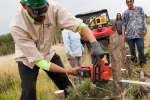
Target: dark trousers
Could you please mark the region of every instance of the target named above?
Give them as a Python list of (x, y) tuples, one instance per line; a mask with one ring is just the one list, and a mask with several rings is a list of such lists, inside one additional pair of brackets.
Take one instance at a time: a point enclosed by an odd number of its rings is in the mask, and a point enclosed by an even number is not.
[[(18, 62), (19, 73), (20, 75), (21, 81), (22, 93), (20, 99), (21, 100), (37, 100), (36, 97), (36, 83), (39, 70), (39, 69), (40, 68), (35, 65), (33, 69), (31, 69), (27, 66), (22, 63), (23, 62)], [(72, 88), (72, 85), (68, 78), (66, 74), (60, 73), (56, 73), (44, 70), (47, 74), (57, 86), (60, 90), (64, 90), (65, 91), (65, 95), (67, 95), (67, 93), (65, 89), (69, 87), (70, 85)], [(64, 68), (63, 63), (62, 63), (60, 58), (59, 55), (55, 54), (52, 59), (51, 62), (56, 64), (59, 65), (59, 66)], [(49, 86), (48, 88), (50, 88)]]
[(137, 59), (135, 49), (135, 44), (136, 44), (138, 52), (140, 63), (141, 64), (142, 63), (146, 63), (146, 58), (144, 54), (144, 39), (142, 38), (137, 38), (133, 39), (127, 39), (127, 42), (129, 46), (131, 55), (132, 55), (131, 59), (133, 62), (137, 62)]

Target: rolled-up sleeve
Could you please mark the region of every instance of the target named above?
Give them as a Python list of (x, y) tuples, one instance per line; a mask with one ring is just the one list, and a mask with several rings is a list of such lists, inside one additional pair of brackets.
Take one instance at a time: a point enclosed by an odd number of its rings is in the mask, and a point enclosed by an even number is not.
[(81, 45), (81, 50), (84, 50), (84, 48), (82, 44)]
[(39, 51), (36, 46), (36, 45), (32, 39), (28, 37), (28, 33), (27, 33), (19, 28), (17, 27), (13, 27), (15, 28), (11, 28), (11, 33), (14, 40), (17, 46), (18, 48), (19, 46), (19, 48), (23, 54), (27, 57), (29, 63), (36, 62), (44, 58), (43, 56)]
[(56, 14), (57, 20), (56, 18), (57, 22), (57, 26), (65, 29), (72, 30), (73, 32), (77, 32), (77, 30), (79, 26), (83, 21), (81, 19), (77, 18), (74, 18), (76, 17), (69, 13), (68, 12), (65, 8), (61, 7), (58, 3), (56, 8), (55, 6), (56, 10)]
[(122, 16), (122, 26), (125, 27), (127, 26), (127, 17), (125, 13), (123, 13)]

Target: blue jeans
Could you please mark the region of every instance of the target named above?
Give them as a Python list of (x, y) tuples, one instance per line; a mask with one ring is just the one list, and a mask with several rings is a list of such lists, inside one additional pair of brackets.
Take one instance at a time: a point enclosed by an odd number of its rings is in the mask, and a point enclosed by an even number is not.
[(146, 63), (146, 58), (144, 54), (144, 39), (142, 38), (136, 38), (134, 39), (127, 39), (127, 42), (129, 46), (130, 50), (130, 52), (132, 56), (131, 58), (132, 62), (137, 62), (137, 59), (135, 51), (135, 44), (136, 44), (138, 52), (140, 63), (141, 64), (142, 63)]

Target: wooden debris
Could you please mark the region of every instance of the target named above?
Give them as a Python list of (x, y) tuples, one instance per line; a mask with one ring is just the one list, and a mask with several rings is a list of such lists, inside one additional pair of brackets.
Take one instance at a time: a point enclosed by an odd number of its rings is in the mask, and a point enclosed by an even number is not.
[[(138, 94), (139, 97), (142, 97), (144, 95), (142, 94), (147, 95), (147, 100), (150, 100), (150, 85), (141, 85), (140, 90), (140, 92), (136, 95), (136, 98)], [(140, 69), (135, 70), (139, 73), (140, 73), (140, 81), (149, 82), (150, 82), (150, 79), (148, 79), (144, 76), (150, 77), (150, 74), (146, 72), (141, 69)]]
[[(150, 74), (144, 71), (143, 71), (145, 76), (150, 77)], [(143, 70), (140, 69), (135, 70), (139, 73)]]
[(142, 71), (140, 71), (140, 81), (144, 81), (143, 82), (145, 81), (144, 76), (144, 72)]

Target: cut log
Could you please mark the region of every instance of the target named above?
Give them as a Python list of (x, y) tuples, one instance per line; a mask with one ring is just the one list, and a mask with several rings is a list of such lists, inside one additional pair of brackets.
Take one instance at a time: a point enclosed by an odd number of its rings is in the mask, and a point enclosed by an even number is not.
[(56, 100), (65, 100), (65, 97), (64, 90), (58, 90), (60, 91), (56, 91), (55, 94)]

